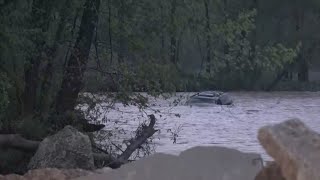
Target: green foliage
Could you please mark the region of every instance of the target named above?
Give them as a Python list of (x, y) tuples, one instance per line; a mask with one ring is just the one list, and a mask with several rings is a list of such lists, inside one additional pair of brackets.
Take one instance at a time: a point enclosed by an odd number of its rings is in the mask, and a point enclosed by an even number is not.
[(151, 61), (141, 62), (130, 66), (126, 65), (122, 65), (119, 71), (119, 75), (116, 81), (116, 85), (118, 92), (116, 99), (127, 105), (132, 104), (142, 108), (147, 105), (148, 99), (136, 93), (137, 92), (145, 92), (153, 97), (157, 97), (166, 93), (172, 93), (182, 88), (182, 84), (179, 78), (179, 74), (176, 69), (172, 64), (165, 64), (159, 63), (155, 61), (149, 60)]
[(235, 45), (241, 43), (238, 41), (243, 40), (247, 39), (248, 34), (252, 32), (255, 28), (254, 19), (257, 13), (256, 10), (254, 10), (250, 11), (240, 12), (237, 18), (233, 20), (234, 19), (227, 19), (225, 23), (217, 24), (214, 25), (214, 35), (221, 38), (226, 42), (224, 43), (231, 45)]
[(285, 64), (292, 63), (293, 61), (297, 56), (301, 46), (300, 42), (295, 49), (291, 48), (287, 48), (283, 45), (279, 43), (275, 45), (266, 46), (259, 55), (261, 55), (257, 57), (261, 59), (262, 68), (266, 70), (276, 71), (277, 70), (281, 70)]
[(249, 89), (254, 88), (254, 87), (261, 76), (263, 72), (276, 72), (282, 69), (284, 65), (292, 62), (297, 55), (300, 45), (297, 45), (296, 49), (286, 47), (280, 43), (274, 44), (270, 43), (264, 46), (260, 46), (254, 43), (254, 35), (252, 34), (255, 30), (255, 18), (257, 13), (255, 9), (251, 11), (240, 12), (238, 17), (235, 20), (227, 19), (225, 23), (220, 24), (216, 24), (213, 33), (220, 44), (216, 44), (217, 47), (214, 52), (214, 59), (212, 67), (213, 76), (212, 80), (216, 82), (218, 87), (230, 89), (242, 88)]
[(135, 83), (141, 86), (145, 86), (145, 91), (152, 95), (156, 96), (161, 94), (165, 92), (174, 92), (181, 87), (181, 83), (179, 83), (179, 75), (175, 67), (171, 64), (160, 64), (155, 61), (150, 61), (141, 63), (140, 64), (137, 68), (136, 78), (137, 82)]

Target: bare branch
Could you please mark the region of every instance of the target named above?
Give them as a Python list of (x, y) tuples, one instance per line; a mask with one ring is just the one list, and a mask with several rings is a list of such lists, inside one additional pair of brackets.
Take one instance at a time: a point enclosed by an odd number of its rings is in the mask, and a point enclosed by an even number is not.
[[(149, 125), (142, 125), (141, 129), (138, 129), (137, 132), (136, 137), (132, 139), (129, 141), (130, 143), (124, 152), (116, 158), (114, 157), (110, 154), (106, 152), (100, 153), (93, 153), (94, 159), (96, 161), (110, 163), (106, 166), (108, 166), (112, 168), (118, 168), (122, 165), (128, 162), (131, 155), (145, 143), (154, 133), (159, 131), (154, 129), (155, 123), (156, 123), (156, 119), (154, 115), (152, 114), (153, 115), (149, 115), (150, 121)], [(24, 151), (29, 151), (33, 152), (36, 151), (39, 146), (40, 142), (36, 141), (28, 140), (24, 138), (17, 134), (3, 134), (1, 135), (0, 136), (0, 147), (6, 147), (15, 148)], [(93, 147), (96, 148), (98, 147)]]

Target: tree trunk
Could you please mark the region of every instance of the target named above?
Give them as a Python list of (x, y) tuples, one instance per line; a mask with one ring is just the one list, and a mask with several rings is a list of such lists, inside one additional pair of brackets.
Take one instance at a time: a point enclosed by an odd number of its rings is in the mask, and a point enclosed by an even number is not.
[(83, 87), (83, 78), (86, 68), (88, 61), (89, 54), (95, 29), (98, 21), (98, 12), (100, 4), (100, 0), (86, 0), (84, 7), (85, 8), (82, 17), (79, 33), (68, 62), (66, 66), (64, 71), (62, 85), (57, 97), (56, 104), (56, 110), (58, 114), (62, 114), (67, 111), (73, 111), (76, 104), (76, 102), (79, 93)]
[[(41, 55), (46, 46), (46, 41), (44, 37), (40, 35), (41, 36), (32, 41), (35, 44), (36, 54), (28, 59), (25, 68), (25, 87), (23, 97), (23, 110), (24, 115), (29, 115), (34, 114), (37, 108), (36, 105), (38, 101), (38, 95), (37, 90), (39, 86), (39, 73), (41, 62)], [(31, 14), (32, 24), (31, 28), (39, 30), (44, 33), (48, 31), (50, 21), (49, 19), (51, 14), (52, 6), (51, 1), (43, 0), (34, 0), (32, 4), (32, 10)]]
[(125, 4), (124, 0), (120, 0), (120, 7), (118, 12), (119, 20), (119, 30), (120, 32), (119, 37), (119, 41), (118, 58), (118, 63), (121, 64), (124, 62), (124, 50), (125, 42), (125, 38), (124, 34), (125, 32), (124, 27), (125, 29), (124, 20), (124, 15), (125, 9), (124, 2)]
[[(254, 28), (251, 34), (250, 50), (249, 59), (250, 63), (253, 65), (253, 68), (250, 74), (251, 74), (250, 77), (251, 78), (249, 86), (251, 87), (249, 88), (254, 88), (259, 80), (260, 77), (262, 72), (261, 71), (261, 70), (256, 62), (256, 47), (258, 44), (257, 39), (258, 41), (258, 32), (256, 28)], [(255, 10), (254, 9), (258, 12), (257, 13), (259, 12), (258, 7), (259, 9), (258, 1), (256, 0), (254, 0), (251, 5), (251, 10)], [(258, 14), (256, 17), (256, 22), (258, 22), (257, 17), (258, 19)]]
[(40, 62), (37, 58), (33, 58), (28, 61), (29, 65), (25, 66), (25, 87), (23, 95), (23, 112), (24, 116), (28, 115), (33, 114), (36, 108), (37, 95), (37, 91), (39, 78), (39, 70)]
[[(298, 80), (302, 82), (308, 82), (309, 80), (308, 71), (309, 73), (308, 63), (305, 57), (303, 52), (300, 52), (298, 56), (299, 71), (298, 74)], [(303, 51), (303, 50), (304, 49), (300, 50)]]
[(165, 56), (165, 33), (164, 29), (165, 25), (164, 14), (164, 8), (161, 0), (160, 3), (160, 18), (161, 24), (160, 28), (161, 26), (160, 42), (160, 53), (161, 61), (164, 62)]
[(170, 36), (171, 34), (170, 41), (170, 60), (173, 64), (177, 65), (176, 58), (177, 45), (176, 36), (176, 29), (175, 18), (176, 12), (177, 0), (171, 0), (171, 5), (170, 22), (170, 26), (171, 24), (170, 31)]
[(206, 72), (209, 73), (211, 72), (211, 36), (210, 32), (211, 34), (210, 23), (210, 18), (209, 13), (208, 2), (207, 0), (203, 0), (204, 4), (205, 12), (206, 25), (205, 29), (206, 35), (206, 52), (207, 50), (206, 57), (206, 61), (207, 63), (206, 68)]
[[(227, 0), (223, 0), (223, 22), (226, 22), (228, 18), (227, 9), (228, 5), (228, 1)], [(224, 46), (223, 48), (225, 57), (226, 56), (230, 53), (229, 50), (230, 52), (230, 47), (228, 43), (226, 42), (224, 42)], [(231, 71), (230, 64), (228, 59), (225, 59), (226, 66), (225, 71), (228, 75)]]
[(294, 64), (292, 63), (287, 63), (284, 67), (281, 72), (279, 72), (275, 79), (264, 89), (267, 91), (271, 91), (275, 86), (276, 88), (276, 86), (287, 73), (289, 70), (293, 68)]
[(285, 67), (280, 74), (279, 72), (278, 74), (274, 80), (264, 89), (267, 91), (271, 91), (281, 80), (286, 74), (287, 73), (287, 69)]
[(108, 0), (108, 24), (109, 28), (108, 26), (109, 36), (110, 54), (110, 64), (114, 63), (113, 62), (113, 50), (112, 35), (111, 20), (112, 20), (111, 17), (112, 19), (111, 14), (112, 16), (111, 7), (111, 0)]
[(298, 67), (299, 68), (298, 73), (298, 80), (303, 82), (307, 82), (309, 80), (308, 75), (308, 63), (305, 57), (305, 52), (304, 54), (305, 49), (303, 39), (303, 30), (302, 32), (304, 21), (304, 10), (299, 7), (299, 5), (296, 1), (296, 3), (294, 11), (294, 18), (296, 25), (295, 24), (296, 36), (296, 40), (297, 42), (301, 41), (302, 42), (302, 46), (300, 51), (297, 57)]
[(65, 27), (67, 19), (67, 16), (72, 4), (70, 0), (66, 0), (64, 5), (66, 6), (61, 10), (61, 18), (58, 25), (57, 31), (56, 31), (53, 45), (49, 49), (49, 47), (45, 50), (46, 58), (45, 56), (47, 62), (43, 75), (43, 80), (41, 86), (40, 92), (41, 94), (40, 98), (39, 107), (40, 112), (42, 115), (48, 113), (51, 104), (53, 99), (52, 99), (55, 94), (50, 94), (50, 90), (52, 86), (52, 82), (54, 67), (54, 61), (57, 55), (57, 51), (59, 46), (59, 44), (62, 39), (63, 32), (65, 31)]

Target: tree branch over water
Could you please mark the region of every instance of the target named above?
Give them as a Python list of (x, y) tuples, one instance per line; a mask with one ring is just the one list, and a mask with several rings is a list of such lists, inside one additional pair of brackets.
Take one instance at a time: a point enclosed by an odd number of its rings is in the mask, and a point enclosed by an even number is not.
[(129, 139), (130, 144), (126, 149), (121, 155), (117, 157), (116, 161), (109, 164), (109, 167), (114, 168), (118, 168), (122, 165), (128, 162), (128, 160), (134, 151), (140, 147), (147, 141), (147, 139), (154, 135), (158, 130), (155, 130), (154, 127), (156, 120), (155, 116), (152, 114), (153, 115), (149, 115), (150, 121), (149, 125), (142, 125), (141, 129), (137, 131), (136, 136), (136, 137), (130, 140)]

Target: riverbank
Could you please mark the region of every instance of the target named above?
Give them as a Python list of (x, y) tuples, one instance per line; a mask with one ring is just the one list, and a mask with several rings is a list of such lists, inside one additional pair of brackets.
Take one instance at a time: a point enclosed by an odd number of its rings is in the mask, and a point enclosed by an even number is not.
[(280, 83), (274, 87), (273, 91), (308, 91), (315, 92), (320, 91), (320, 82), (307, 82), (289, 81), (280, 82)]
[[(66, 149), (59, 149), (62, 150), (53, 152), (65, 156), (65, 161), (62, 163), (61, 159), (50, 156), (52, 151), (48, 149), (45, 150), (49, 156), (46, 156), (43, 163), (39, 162), (43, 168), (34, 169), (22, 176), (12, 174), (4, 176), (0, 176), (0, 180), (31, 180), (49, 178), (53, 180), (65, 180), (69, 179), (80, 180), (102, 180), (106, 179), (119, 180), (168, 180), (172, 179), (181, 180), (193, 180), (197, 179), (208, 180), (216, 179), (231, 180), (319, 180), (320, 174), (318, 170), (320, 166), (319, 146), (320, 142), (320, 134), (313, 131), (298, 119), (291, 119), (280, 123), (262, 127), (259, 130), (257, 137), (264, 149), (276, 160), (264, 166), (260, 155), (255, 153), (245, 153), (229, 148), (214, 146), (199, 146), (188, 149), (180, 153), (179, 156), (158, 153), (124, 165), (117, 169), (112, 170), (107, 168), (92, 170), (83, 170), (78, 168), (90, 165), (90, 159), (84, 160), (79, 156), (67, 156), (63, 155)], [(41, 148), (42, 143), (46, 144), (51, 140), (43, 140), (33, 159), (43, 155)], [(73, 130), (69, 126), (60, 132), (67, 131), (85, 137), (85, 135)], [(60, 163), (64, 164), (69, 161), (70, 168), (59, 168)], [(62, 143), (66, 140), (59, 139)], [(89, 164), (84, 164), (87, 160)]]

